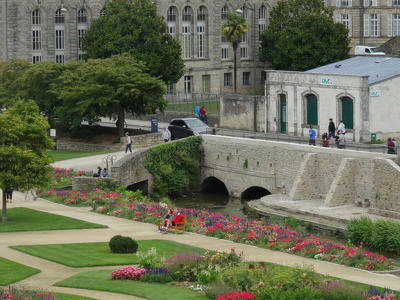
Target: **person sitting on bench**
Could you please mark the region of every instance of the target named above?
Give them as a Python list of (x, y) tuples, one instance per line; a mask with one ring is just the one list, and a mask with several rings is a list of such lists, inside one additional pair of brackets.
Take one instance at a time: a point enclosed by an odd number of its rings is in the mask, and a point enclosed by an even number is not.
[(176, 223), (182, 222), (183, 218), (183, 217), (177, 209), (175, 211), (175, 217), (171, 220), (172, 219), (167, 220), (167, 228), (171, 228), (169, 227), (174, 226), (176, 225)]

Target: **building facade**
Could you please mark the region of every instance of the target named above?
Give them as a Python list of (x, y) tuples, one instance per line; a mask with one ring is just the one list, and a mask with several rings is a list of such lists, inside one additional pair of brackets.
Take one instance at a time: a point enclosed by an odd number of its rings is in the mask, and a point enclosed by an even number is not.
[[(228, 12), (236, 12), (239, 8), (248, 20), (249, 32), (243, 39), (238, 50), (237, 79), (238, 92), (246, 94), (263, 94), (266, 65), (259, 60), (259, 37), (268, 24), (271, 8), (276, 4), (276, 0), (257, 0), (253, 1), (233, 0), (212, 1), (208, 0), (176, 0), (172, 1), (156, 1), (157, 11), (167, 22), (169, 32), (181, 42), (182, 54), (186, 66), (184, 75), (178, 83), (168, 85), (168, 93), (175, 98), (194, 98), (199, 94), (221, 94), (233, 92), (233, 51), (231, 45), (221, 36), (221, 27)], [(51, 60), (61, 63), (79, 60), (82, 54), (81, 45), (81, 38), (89, 27), (92, 19), (100, 16), (104, 11), (107, 0), (0, 0), (0, 60), (5, 61), (17, 58), (35, 63), (40, 61)], [(400, 0), (325, 0), (325, 5), (335, 8), (335, 21), (343, 23), (349, 28), (353, 46), (357, 44), (366, 44), (378, 46), (400, 32)]]

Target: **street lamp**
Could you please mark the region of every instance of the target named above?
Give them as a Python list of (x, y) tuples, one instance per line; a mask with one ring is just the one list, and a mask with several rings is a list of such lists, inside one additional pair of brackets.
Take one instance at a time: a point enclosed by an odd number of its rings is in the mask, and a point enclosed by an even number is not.
[[(245, 6), (243, 8), (251, 10), (253, 13), (253, 35), (252, 40), (253, 40), (252, 44), (253, 44), (252, 48), (253, 64), (253, 80), (252, 84), (253, 88), (253, 95), (257, 94), (256, 93), (256, 12), (255, 3), (252, 8)], [(236, 12), (238, 14), (243, 15), (243, 10), (241, 9), (237, 9)]]

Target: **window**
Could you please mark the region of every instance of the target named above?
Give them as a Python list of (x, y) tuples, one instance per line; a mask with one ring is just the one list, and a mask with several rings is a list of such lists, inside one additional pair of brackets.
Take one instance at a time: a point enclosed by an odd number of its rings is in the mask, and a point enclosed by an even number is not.
[(197, 26), (197, 57), (200, 58), (204, 58), (205, 56), (205, 27), (203, 26)]
[(227, 17), (228, 12), (228, 10), (229, 12), (228, 7), (224, 6), (221, 10), (221, 21), (223, 22)]
[(41, 50), (41, 30), (32, 30), (32, 50)]
[(341, 23), (344, 24), (349, 31), (349, 36), (352, 36), (352, 15), (348, 14), (338, 14), (337, 13), (336, 18), (337, 23)]
[(243, 72), (243, 86), (249, 86), (250, 84), (250, 72)]
[(173, 83), (168, 83), (167, 86), (167, 92), (165, 93), (172, 95), (176, 93), (175, 90), (175, 84)]
[(176, 13), (174, 8), (172, 7), (170, 7), (167, 12), (167, 22), (176, 22)]
[(41, 62), (41, 56), (39, 55), (33, 55), (32, 58), (32, 64), (34, 64), (38, 62)]
[(184, 90), (185, 94), (191, 94), (192, 90), (192, 76), (184, 76)]
[(336, 0), (336, 6), (339, 7), (352, 7), (352, 0)]
[(82, 47), (82, 41), (83, 37), (86, 32), (86, 29), (78, 29), (78, 48), (81, 49)]
[(183, 10), (182, 13), (182, 21), (191, 21), (191, 19), (190, 8), (186, 6)]
[(364, 14), (364, 36), (380, 36), (380, 15), (378, 14)]
[(39, 10), (37, 9), (32, 12), (32, 25), (40, 25), (41, 23), (41, 14)]
[(105, 7), (101, 9), (100, 12), (100, 16), (104, 16), (105, 14)]
[(261, 71), (261, 84), (264, 85), (266, 80), (266, 71)]
[(400, 6), (400, 0), (392, 0), (392, 5), (395, 6)]
[(388, 17), (388, 36), (395, 36), (400, 35), (400, 14), (392, 14), (394, 15), (389, 14)]
[(307, 117), (306, 124), (311, 125), (318, 125), (318, 103), (316, 95), (310, 94), (306, 96), (306, 101)]
[(377, 6), (377, 0), (364, 0), (364, 6)]
[(86, 23), (87, 21), (87, 14), (85, 9), (81, 9), (78, 11), (77, 18), (77, 22), (80, 23)]
[(182, 48), (183, 58), (190, 58), (191, 56), (191, 42), (190, 37), (191, 39), (190, 32), (190, 26), (183, 26), (182, 31), (183, 35), (182, 42)]
[(259, 9), (259, 18), (258, 23), (259, 39), (260, 39), (262, 34), (264, 31), (266, 27), (266, 8), (263, 4)]
[(62, 10), (58, 9), (55, 14), (55, 23), (58, 24), (64, 24), (64, 14), (60, 11)]
[(224, 73), (224, 87), (231, 87), (232, 85), (232, 73)]
[(64, 48), (64, 30), (62, 29), (58, 30), (55, 30), (55, 49), (58, 50), (63, 50)]
[(242, 38), (242, 42), (240, 44), (240, 58), (247, 58), (248, 56), (248, 36), (246, 35), (245, 34)]
[(56, 55), (56, 63), (60, 63), (63, 64), (64, 62), (64, 55)]
[(221, 49), (221, 59), (229, 59), (229, 49), (227, 45), (223, 45)]
[(209, 92), (211, 91), (210, 86), (211, 82), (211, 78), (210, 75), (203, 75), (202, 78), (202, 92)]
[(200, 21), (205, 21), (206, 19), (206, 13), (205, 8), (206, 7), (202, 6), (198, 9), (197, 16), (197, 20)]

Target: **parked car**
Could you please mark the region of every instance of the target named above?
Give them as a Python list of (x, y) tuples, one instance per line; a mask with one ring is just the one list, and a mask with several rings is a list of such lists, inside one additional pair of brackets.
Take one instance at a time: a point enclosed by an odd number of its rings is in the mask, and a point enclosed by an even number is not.
[(172, 119), (167, 129), (171, 132), (171, 140), (183, 138), (191, 136), (197, 136), (204, 133), (211, 132), (211, 128), (199, 119), (197, 118), (183, 118), (179, 119)]
[(369, 46), (361, 46), (361, 45), (355, 47), (355, 55), (360, 55), (377, 56), (383, 56), (386, 54), (383, 52), (379, 51), (379, 49), (375, 47)]

